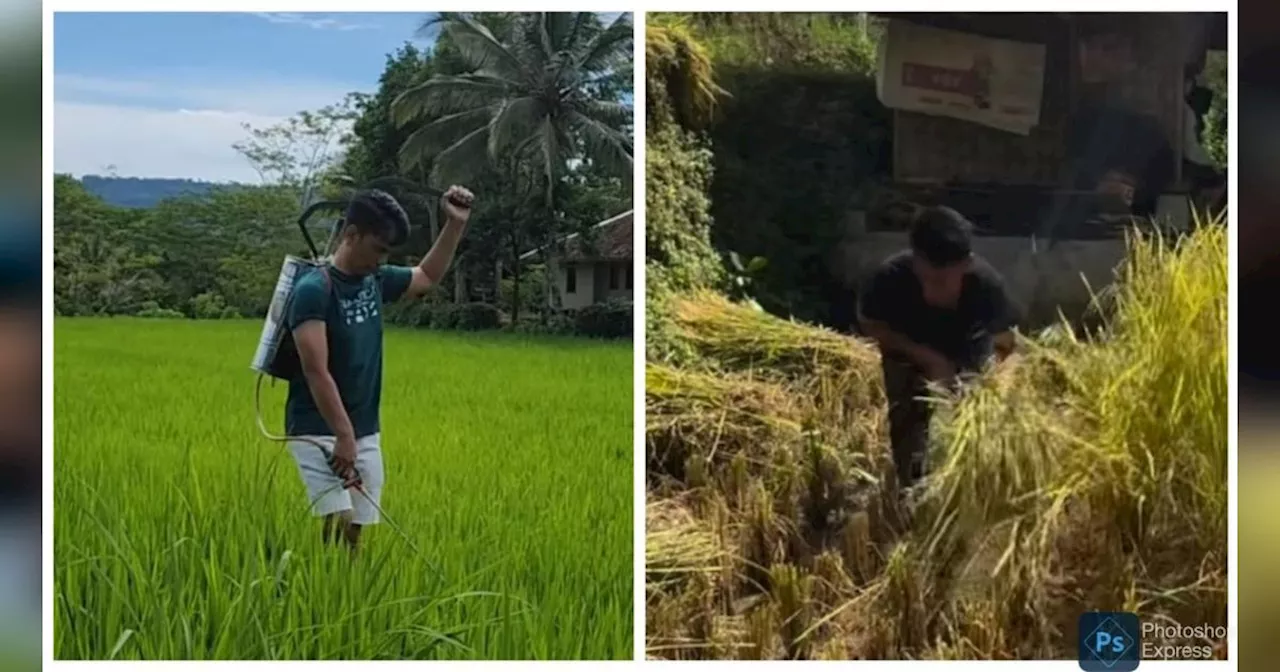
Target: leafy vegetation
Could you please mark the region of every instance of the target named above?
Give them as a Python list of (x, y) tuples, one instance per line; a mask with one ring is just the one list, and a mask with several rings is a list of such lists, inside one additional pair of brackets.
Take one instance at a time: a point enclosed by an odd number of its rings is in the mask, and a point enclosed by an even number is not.
[[(630, 659), (632, 655), (632, 358), (630, 346), (556, 338), (393, 331), (387, 337), (382, 445), (389, 473), (382, 507), (421, 552), (413, 550), (386, 521), (366, 531), (357, 560), (323, 543), (288, 449), (258, 437), (252, 422), (253, 381), (246, 367), (261, 327), (257, 321), (196, 322), (89, 319), (58, 320), (56, 327), (54, 586), (54, 655), (59, 659), (183, 660), (554, 659)], [(269, 427), (281, 427), (284, 389), (266, 388), (263, 405)]]
[[(867, 202), (867, 188), (888, 170), (889, 116), (875, 96), (874, 71), (878, 23), (861, 14), (760, 13), (650, 14), (646, 42), (649, 133), (647, 151), (664, 156), (656, 167), (652, 158), (646, 180), (663, 181), (654, 171), (671, 173), (669, 153), (682, 171), (703, 175), (710, 239), (718, 250), (769, 261), (753, 279), (753, 297), (768, 311), (824, 323), (831, 296), (814, 288), (832, 288), (837, 284), (828, 270), (828, 255), (845, 233), (847, 211)], [(666, 219), (649, 196), (646, 227), (665, 226)], [(698, 229), (678, 222), (672, 226), (698, 237)], [(694, 134), (683, 139), (667, 127)], [(699, 170), (697, 155), (710, 163)], [(668, 265), (672, 269), (694, 268), (687, 265)]]
[[(375, 92), (351, 94), (319, 110), (303, 111), (277, 126), (246, 129), (246, 138), (234, 146), (262, 178), (261, 185), (210, 185), (166, 198), (147, 209), (128, 209), (108, 204), (67, 175), (55, 179), (55, 308), (60, 315), (262, 316), (284, 255), (306, 252), (294, 224), (301, 201), (309, 196), (337, 198), (357, 186), (377, 186), (397, 195), (416, 224), (408, 242), (393, 254), (392, 263), (417, 263), (438, 234), (437, 202), (423, 195), (426, 187), (464, 182), (478, 195), (471, 226), (444, 284), (419, 304), (396, 307), (389, 317), (405, 325), (477, 329), (499, 327), (547, 331), (559, 323), (571, 332), (576, 318), (553, 319), (557, 295), (550, 287), (544, 261), (527, 268), (519, 257), (533, 248), (549, 248), (554, 259), (556, 241), (631, 208), (631, 27), (625, 14), (607, 26), (593, 13), (444, 13), (424, 28), (440, 32), (429, 51), (407, 44), (389, 56)], [(487, 92), (479, 99), (466, 92), (477, 86)], [(617, 306), (617, 318), (630, 313), (630, 307)], [(552, 114), (562, 106), (572, 114)]]
[(1210, 108), (1204, 117), (1204, 127), (1201, 138), (1206, 150), (1218, 169), (1225, 171), (1228, 165), (1228, 130), (1227, 126), (1228, 100), (1227, 55), (1223, 52), (1211, 52), (1206, 61), (1205, 72), (1205, 79), (1213, 96)]
[(672, 343), (666, 338), (670, 297), (680, 292), (724, 287), (728, 275), (711, 241), (712, 221), (709, 193), (713, 175), (711, 144), (701, 131), (713, 120), (724, 91), (716, 85), (708, 57), (683, 22), (668, 15), (649, 14), (646, 32), (647, 123), (646, 146), (646, 345), (649, 358), (657, 360), (672, 356)]

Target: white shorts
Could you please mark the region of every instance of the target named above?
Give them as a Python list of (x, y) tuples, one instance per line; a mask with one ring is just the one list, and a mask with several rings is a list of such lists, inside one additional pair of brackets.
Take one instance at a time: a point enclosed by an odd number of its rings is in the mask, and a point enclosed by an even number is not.
[[(361, 525), (376, 524), (379, 520), (378, 509), (368, 498), (379, 504), (384, 478), (383, 464), (380, 449), (380, 434), (374, 434), (357, 439), (357, 454), (355, 466), (361, 478), (364, 493), (355, 487), (345, 491), (341, 486), (342, 481), (332, 472), (325, 455), (317, 446), (305, 441), (289, 441), (288, 446), (296, 461), (315, 516), (325, 516), (348, 511), (352, 512), (351, 522)], [(308, 436), (300, 437), (316, 441), (326, 446), (331, 455), (336, 439), (331, 436)]]

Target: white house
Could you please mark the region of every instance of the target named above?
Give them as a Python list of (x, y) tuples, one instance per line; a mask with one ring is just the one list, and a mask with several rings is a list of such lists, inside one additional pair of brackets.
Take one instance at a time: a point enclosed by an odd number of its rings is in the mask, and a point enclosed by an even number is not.
[[(590, 236), (592, 244), (576, 233), (560, 239), (560, 253), (549, 264), (548, 272), (554, 283), (560, 308), (577, 309), (614, 299), (633, 301), (633, 209), (593, 225)], [(527, 261), (542, 253), (540, 249), (521, 254), (521, 261)]]

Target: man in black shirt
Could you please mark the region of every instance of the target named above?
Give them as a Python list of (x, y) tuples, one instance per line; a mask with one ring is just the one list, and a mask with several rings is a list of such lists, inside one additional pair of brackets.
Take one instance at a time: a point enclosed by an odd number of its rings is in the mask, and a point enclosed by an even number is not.
[(971, 251), (971, 224), (955, 210), (935, 206), (920, 213), (910, 231), (910, 248), (887, 259), (862, 287), (858, 313), (862, 332), (876, 341), (881, 349), (885, 389), (888, 402), (892, 453), (900, 487), (907, 488), (925, 476), (930, 408), (920, 397), (927, 394), (926, 380), (954, 387), (958, 374), (980, 372), (993, 354), (1001, 360), (1012, 352), (1018, 315), (998, 271)]

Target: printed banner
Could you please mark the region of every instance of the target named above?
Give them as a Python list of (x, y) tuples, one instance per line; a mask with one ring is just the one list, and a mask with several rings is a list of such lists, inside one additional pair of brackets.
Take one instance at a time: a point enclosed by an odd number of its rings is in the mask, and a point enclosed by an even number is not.
[(1045, 45), (1000, 40), (913, 24), (900, 20), (890, 20), (880, 47), (877, 85), (879, 100), (889, 108), (955, 118), (1027, 136), (1039, 120), (1045, 68)]

